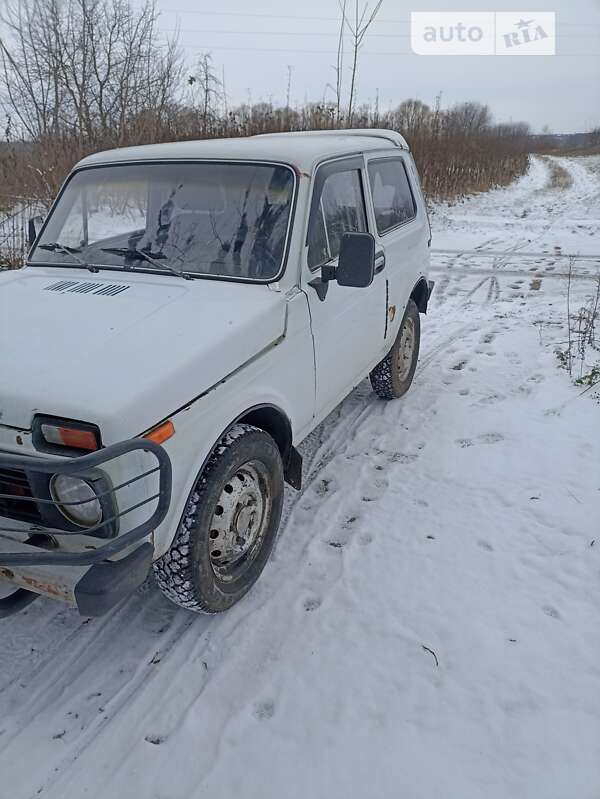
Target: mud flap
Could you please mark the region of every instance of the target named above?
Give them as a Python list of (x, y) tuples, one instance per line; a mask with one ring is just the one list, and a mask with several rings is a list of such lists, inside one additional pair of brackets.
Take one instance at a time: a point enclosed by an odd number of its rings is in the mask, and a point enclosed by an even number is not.
[(284, 478), (287, 483), (297, 490), (300, 490), (302, 486), (302, 457), (295, 447), (291, 446), (284, 469)]

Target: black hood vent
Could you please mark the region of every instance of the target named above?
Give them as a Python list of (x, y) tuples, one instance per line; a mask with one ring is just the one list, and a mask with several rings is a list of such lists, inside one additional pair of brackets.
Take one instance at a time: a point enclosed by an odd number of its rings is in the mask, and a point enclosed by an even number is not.
[(63, 280), (51, 284), (46, 286), (45, 290), (61, 293), (67, 293), (90, 294), (106, 296), (115, 296), (129, 289), (130, 285), (116, 284), (109, 284), (79, 281)]

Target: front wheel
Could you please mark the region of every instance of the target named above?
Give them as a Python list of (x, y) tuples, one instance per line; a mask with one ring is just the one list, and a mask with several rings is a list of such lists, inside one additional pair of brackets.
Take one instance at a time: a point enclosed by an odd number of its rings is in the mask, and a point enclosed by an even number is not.
[(409, 389), (413, 379), (417, 363), (420, 343), (420, 320), (419, 313), (416, 303), (410, 298), (397, 337), (389, 353), (370, 373), (370, 379), (372, 387), (379, 397), (386, 400), (398, 398), (404, 395)]
[(236, 424), (219, 442), (193, 488), (171, 547), (154, 565), (154, 572), (159, 586), (168, 598), (182, 607), (199, 612), (215, 613), (226, 610), (244, 596), (258, 578), (267, 561), (275, 539), (281, 516), (284, 490), (283, 466), (279, 450), (273, 439), (265, 432), (249, 424)]

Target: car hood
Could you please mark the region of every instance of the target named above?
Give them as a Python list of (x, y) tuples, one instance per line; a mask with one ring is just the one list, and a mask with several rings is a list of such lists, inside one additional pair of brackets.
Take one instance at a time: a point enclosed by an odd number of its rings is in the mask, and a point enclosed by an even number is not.
[(142, 433), (206, 391), (261, 352), (277, 343), (285, 333), (285, 297), (265, 286), (204, 279), (184, 281), (176, 277), (114, 271), (91, 274), (79, 269), (29, 267), (18, 271), (0, 273), (0, 425), (28, 430), (36, 413), (99, 424), (105, 444)]

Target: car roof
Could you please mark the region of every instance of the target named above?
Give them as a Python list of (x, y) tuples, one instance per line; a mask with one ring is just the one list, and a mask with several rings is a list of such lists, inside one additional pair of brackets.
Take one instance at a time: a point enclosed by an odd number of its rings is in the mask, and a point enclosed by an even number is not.
[(303, 171), (310, 171), (315, 163), (326, 158), (393, 148), (408, 150), (408, 145), (402, 136), (394, 131), (374, 129), (358, 129), (343, 131), (313, 131), (264, 134), (246, 137), (175, 142), (122, 148), (97, 153), (81, 160), (77, 167), (134, 161), (159, 160), (190, 160), (199, 159), (272, 161), (291, 164)]

